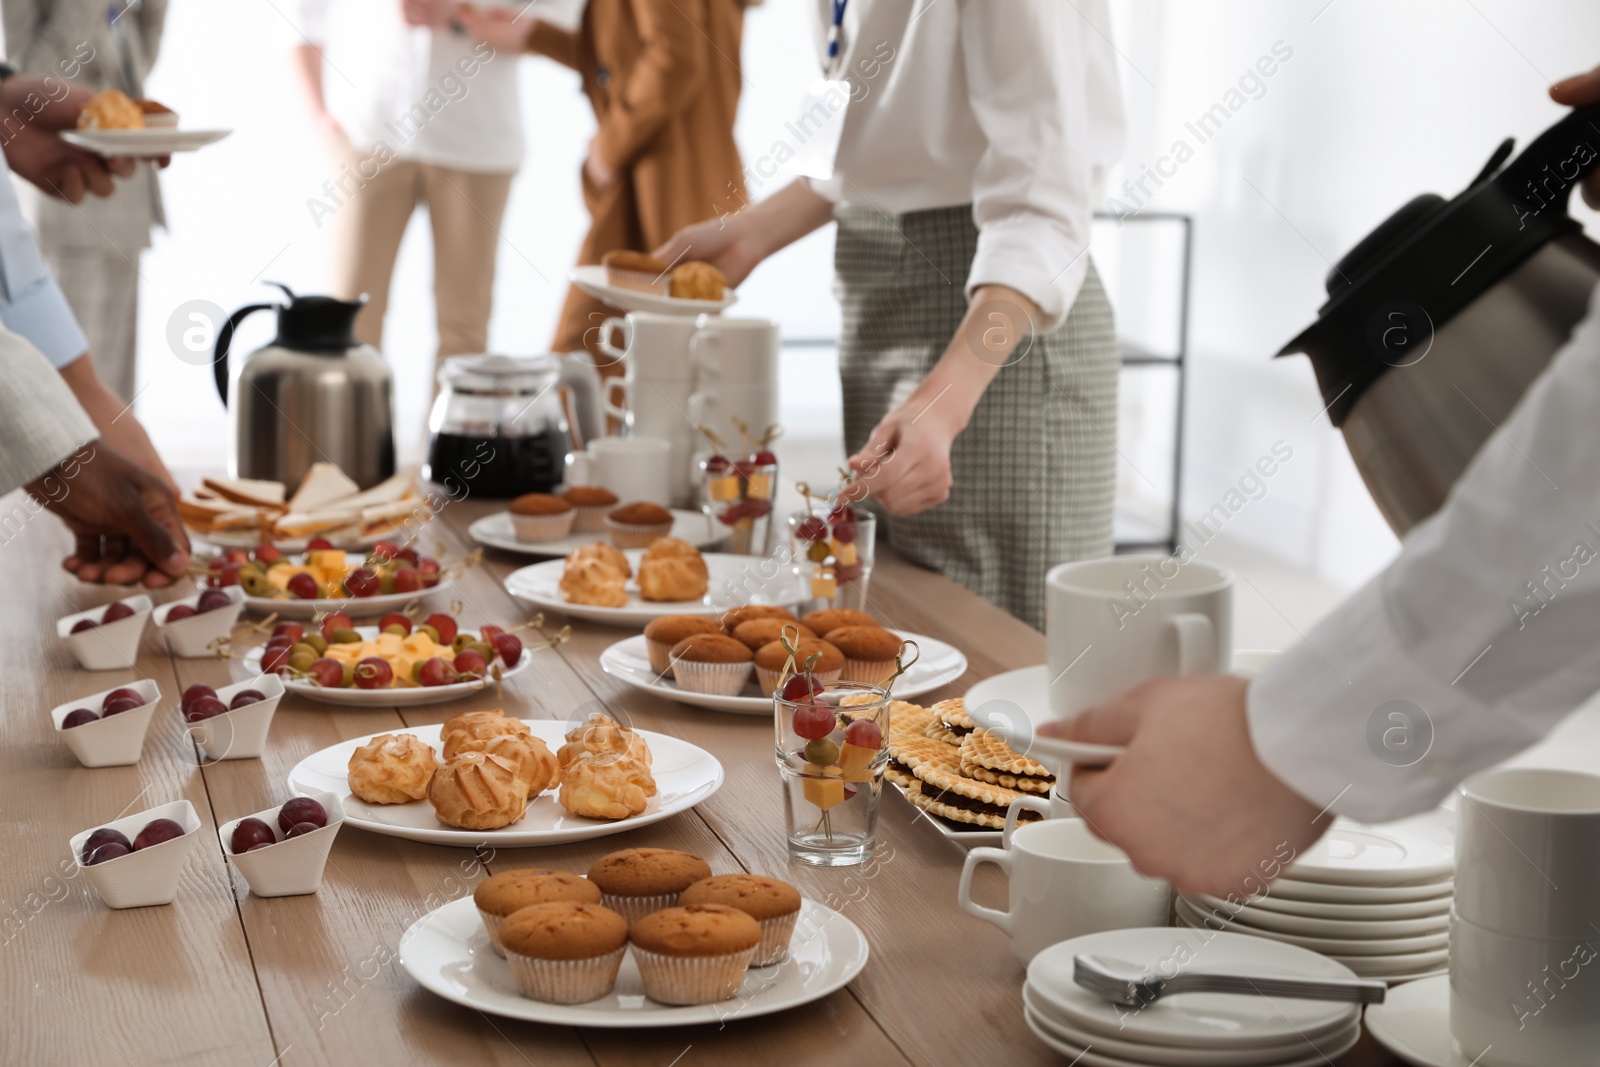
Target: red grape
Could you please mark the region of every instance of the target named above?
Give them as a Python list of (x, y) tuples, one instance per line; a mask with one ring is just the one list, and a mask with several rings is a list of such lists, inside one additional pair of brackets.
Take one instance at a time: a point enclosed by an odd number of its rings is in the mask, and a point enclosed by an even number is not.
[(134, 851), (131, 847), (115, 842), (108, 842), (91, 850), (87, 849), (84, 861), (84, 866), (95, 865), (127, 855)]
[(860, 719), (850, 723), (845, 732), (845, 743), (855, 746), (875, 750), (881, 747), (883, 735), (881, 727), (874, 719)]
[(290, 827), (285, 834), (285, 838), (295, 838), (315, 831), (323, 827), (311, 822), (299, 822)]
[(812, 740), (827, 737), (836, 726), (836, 715), (833, 708), (825, 705), (809, 704), (800, 704), (793, 713), (793, 731), (800, 736)]
[(300, 572), (291, 576), (286, 583), (286, 589), (293, 597), (304, 600), (318, 599), (320, 592), (317, 581), (310, 573)]
[(379, 540), (371, 549), (371, 556), (387, 561), (395, 559), (399, 553), (398, 546), (391, 541), (385, 540)]
[(102, 624), (109, 623), (133, 616), (135, 613), (133, 608), (126, 603), (119, 601), (108, 606), (103, 613), (101, 620)]
[(102, 699), (102, 710), (110, 705), (112, 701), (120, 699), (133, 699), (142, 704), (143, 699), (139, 692), (131, 688), (123, 687), (111, 691)]
[(124, 697), (109, 702), (102, 708), (102, 716), (106, 718), (142, 707), (145, 702), (141, 697)]
[(394, 571), (393, 578), (396, 593), (406, 593), (415, 592), (423, 588), (424, 580), (422, 573), (414, 567), (408, 566), (401, 566)]
[(275, 842), (262, 842), (251, 846), (244, 851), (251, 852), (258, 851), (265, 848), (271, 847), (271, 844), (277, 843)]
[(167, 624), (196, 616), (199, 612), (195, 607), (180, 603), (171, 608), (166, 615), (165, 620)]
[(327, 824), (327, 812), (321, 803), (310, 797), (293, 797), (280, 807), (278, 815), (279, 827), (289, 833), (296, 824), (310, 824), (315, 828), (321, 828)]
[(125, 850), (122, 854), (132, 851), (132, 842), (121, 832), (112, 828), (107, 827), (94, 830), (86, 839), (82, 849), (82, 855), (86, 864), (94, 862), (90, 858), (96, 850), (105, 845), (115, 844)]
[(85, 618), (80, 620), (71, 628), (70, 633), (76, 634), (97, 628), (97, 623), (90, 619)]
[(244, 563), (249, 561), (250, 555), (247, 551), (241, 548), (234, 548), (226, 551), (223, 557), (226, 562), (233, 563)]
[(389, 687), (393, 680), (393, 670), (389, 663), (380, 657), (373, 656), (362, 659), (355, 666), (354, 674), (356, 687), (363, 689), (380, 689)]
[(312, 681), (323, 688), (336, 688), (341, 686), (343, 680), (344, 670), (343, 665), (338, 661), (325, 657), (317, 660), (312, 664), (308, 672)]
[(742, 477), (748, 478), (754, 471), (756, 466), (753, 462), (747, 461), (738, 461), (733, 464), (733, 469), (736, 474)]
[(334, 548), (333, 544), (325, 538), (321, 537), (315, 537), (310, 540), (306, 547), (306, 552), (321, 550), (330, 550)]
[(304, 627), (300, 622), (278, 622), (274, 627), (271, 634), (272, 637), (285, 636), (289, 638), (292, 643), (298, 643), (303, 639), (305, 631)]
[(397, 559), (403, 560), (413, 564), (417, 562), (418, 558), (418, 554), (414, 548), (408, 546), (401, 549), (397, 554)]
[(264, 651), (261, 661), (261, 670), (266, 673), (280, 673), (287, 668), (291, 654), (291, 647), (285, 646), (270, 647)]
[(146, 824), (133, 841), (133, 850), (138, 851), (183, 836), (184, 831), (181, 825), (172, 819), (158, 818)]
[(183, 713), (186, 722), (195, 723), (224, 713), (229, 710), (228, 706), (215, 696), (201, 697), (192, 702)]
[(836, 563), (834, 570), (836, 578), (843, 581), (851, 581), (859, 579), (865, 574), (865, 568), (863, 564), (859, 562), (851, 564)]
[(67, 714), (62, 720), (61, 729), (70, 729), (89, 722), (98, 721), (99, 717), (96, 713), (88, 709), (75, 709)]
[(771, 466), (776, 465), (778, 461), (775, 453), (767, 449), (761, 449), (752, 453), (749, 457), (748, 462), (760, 466)]
[(422, 576), (423, 587), (428, 588), (436, 587), (441, 582), (441, 567), (437, 560), (427, 557), (420, 557), (416, 565), (419, 572)]
[(247, 852), (256, 845), (276, 843), (276, 837), (270, 826), (260, 818), (250, 817), (239, 821), (232, 834), (230, 842), (232, 851), (236, 854)]
[[(452, 665), (441, 657), (431, 657), (420, 664), (416, 680), (424, 687), (433, 687), (454, 684), (459, 680)], [(481, 654), (477, 657), (482, 660)]]
[(479, 628), (480, 639), (485, 642), (492, 644), (496, 637), (506, 632), (504, 628), (491, 624), (487, 624)]
[(706, 473), (720, 474), (728, 470), (731, 465), (730, 461), (727, 457), (720, 454), (712, 454), (704, 462)]
[(840, 521), (833, 526), (833, 538), (841, 543), (853, 543), (857, 538), (859, 529), (856, 523), (852, 521)]
[(271, 543), (263, 543), (256, 546), (253, 552), (254, 559), (259, 562), (270, 564), (283, 558), (281, 550)]
[(345, 579), (345, 587), (351, 596), (358, 598), (367, 598), (377, 594), (379, 586), (379, 580), (375, 572), (365, 567), (361, 567), (351, 572)]
[(808, 701), (811, 697), (824, 691), (824, 685), (813, 677), (805, 674), (795, 674), (790, 677), (784, 685), (780, 693), (782, 699), (794, 703)]
[(354, 621), (351, 616), (343, 612), (333, 612), (324, 617), (321, 626), (321, 634), (325, 640), (331, 640), (332, 634), (337, 630), (354, 628)]
[(453, 667), (459, 674), (481, 678), (487, 675), (487, 661), (482, 653), (475, 649), (468, 648), (456, 655), (453, 661)]
[(225, 563), (210, 579), (211, 586), (216, 588), (238, 585), (241, 571), (240, 565), (235, 563)]
[(227, 607), (232, 604), (232, 600), (227, 593), (217, 589), (210, 589), (202, 593), (199, 598), (196, 610), (203, 613)]
[(259, 702), (266, 699), (264, 694), (258, 690), (252, 689), (246, 689), (234, 694), (229, 703), (229, 710), (233, 710)]
[(749, 497), (744, 502), (744, 508), (746, 516), (752, 518), (760, 518), (770, 514), (773, 509), (773, 505), (770, 499), (759, 497)]
[(378, 626), (380, 632), (387, 630), (389, 626), (397, 625), (402, 626), (408, 635), (412, 629), (412, 623), (408, 617), (399, 613), (391, 613), (382, 617)]
[(216, 697), (216, 692), (213, 687), (203, 684), (196, 684), (185, 689), (180, 699), (180, 708), (186, 710), (193, 701), (203, 696)]
[(492, 644), (507, 668), (513, 667), (520, 661), (523, 650), (522, 642), (516, 635), (509, 633), (501, 633), (494, 638)]
[(457, 635), (458, 627), (456, 620), (450, 615), (442, 613), (436, 613), (425, 619), (425, 624), (433, 627), (439, 636), (438, 643), (450, 645)]
[(800, 540), (807, 542), (818, 542), (826, 540), (828, 536), (827, 524), (819, 517), (812, 514), (796, 526), (796, 537)]

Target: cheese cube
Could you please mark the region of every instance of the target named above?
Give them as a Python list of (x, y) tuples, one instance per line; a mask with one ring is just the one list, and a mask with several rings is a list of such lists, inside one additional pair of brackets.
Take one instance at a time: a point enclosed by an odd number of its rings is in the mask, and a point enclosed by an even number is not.
[(844, 780), (852, 782), (865, 782), (871, 779), (870, 765), (880, 750), (846, 743), (840, 748), (839, 764)]
[[(803, 781), (803, 794), (806, 800), (825, 811), (845, 801), (844, 783), (840, 768), (836, 766), (823, 769), (811, 764), (806, 764), (806, 776)], [(820, 778), (810, 776), (819, 773), (827, 776)]]
[(721, 502), (740, 499), (739, 480), (737, 476), (730, 475), (724, 477), (714, 478), (708, 484), (708, 491), (712, 500)]
[(853, 565), (858, 561), (857, 548), (855, 542), (841, 542), (834, 539), (831, 543), (832, 552), (838, 564), (846, 566)]
[(837, 594), (837, 584), (831, 572), (819, 571), (812, 576), (810, 582), (812, 598), (832, 599)]

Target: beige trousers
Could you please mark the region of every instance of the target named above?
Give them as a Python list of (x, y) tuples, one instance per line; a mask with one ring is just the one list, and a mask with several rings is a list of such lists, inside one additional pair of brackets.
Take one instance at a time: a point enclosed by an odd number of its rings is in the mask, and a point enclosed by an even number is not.
[[(355, 321), (357, 338), (380, 348), (392, 274), (400, 243), (411, 215), (419, 202), (428, 205), (434, 253), (434, 284), (439, 358), (485, 351), (501, 225), (513, 173), (477, 173), (393, 158), (336, 210), (333, 222), (335, 228), (331, 295), (347, 300), (368, 293), (368, 304)], [(346, 144), (335, 148), (335, 161), (349, 166), (347, 173), (355, 175), (360, 156)]]

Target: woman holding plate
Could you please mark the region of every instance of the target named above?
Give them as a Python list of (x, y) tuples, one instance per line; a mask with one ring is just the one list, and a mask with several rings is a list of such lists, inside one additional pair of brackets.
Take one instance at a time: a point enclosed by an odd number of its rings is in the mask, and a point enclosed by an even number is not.
[(887, 543), (915, 562), (941, 571), (1036, 626), (1043, 626), (1044, 573), (1052, 564), (1111, 551), (1117, 358), (1110, 307), (1087, 250), (1096, 180), (1118, 153), (1122, 122), (1112, 48), (1095, 23), (1106, 23), (1104, 3), (1071, 6), (1052, 0), (949, 0), (929, 5), (887, 0), (819, 0), (822, 73), (780, 155), (805, 177), (736, 214), (685, 228), (655, 254), (669, 262), (683, 256), (710, 261), (738, 285), (761, 260), (830, 221), (837, 221), (836, 284), (844, 312), (840, 357), (848, 462), (883, 511)]

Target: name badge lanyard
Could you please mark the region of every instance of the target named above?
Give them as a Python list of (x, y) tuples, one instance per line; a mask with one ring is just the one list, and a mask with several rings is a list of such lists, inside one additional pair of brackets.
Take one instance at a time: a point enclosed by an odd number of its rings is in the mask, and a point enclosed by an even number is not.
[(837, 70), (842, 50), (841, 44), (843, 21), (849, 0), (831, 0), (832, 8), (832, 17), (826, 40), (826, 57), (823, 67), (824, 77), (832, 77)]

